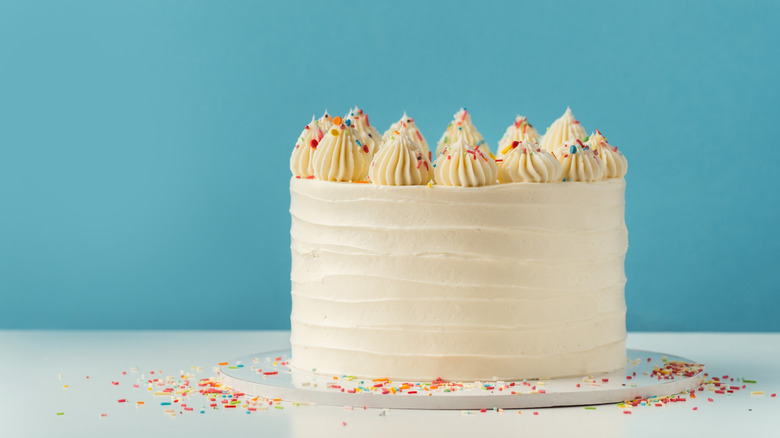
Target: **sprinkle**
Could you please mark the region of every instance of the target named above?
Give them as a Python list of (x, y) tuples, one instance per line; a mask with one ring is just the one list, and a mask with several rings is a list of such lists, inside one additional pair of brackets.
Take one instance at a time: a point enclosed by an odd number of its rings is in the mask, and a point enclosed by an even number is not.
[(577, 150), (575, 145), (571, 145), (570, 149), (570, 153), (572, 154), (576, 154)]
[(57, 412), (56, 415), (59, 416), (64, 415), (64, 412)]
[(119, 398), (118, 403), (125, 403), (126, 401), (126, 399), (120, 399)]
[(344, 123), (348, 126), (351, 126), (351, 122), (348, 118)]
[(752, 396), (762, 396), (766, 393), (763, 391), (753, 391), (749, 394)]
[(334, 128), (330, 131), (331, 135), (336, 136), (338, 136), (338, 130)]
[(334, 125), (341, 125), (342, 121), (342, 118), (338, 116), (337, 116), (332, 120)]
[(317, 140), (312, 138), (309, 143), (312, 148), (315, 149), (316, 149), (318, 145), (318, 141)]
[(754, 384), (757, 382), (754, 380), (743, 379), (741, 380), (745, 383), (750, 383)]
[(218, 363), (219, 366), (223, 366), (228, 365), (228, 362), (222, 362)]

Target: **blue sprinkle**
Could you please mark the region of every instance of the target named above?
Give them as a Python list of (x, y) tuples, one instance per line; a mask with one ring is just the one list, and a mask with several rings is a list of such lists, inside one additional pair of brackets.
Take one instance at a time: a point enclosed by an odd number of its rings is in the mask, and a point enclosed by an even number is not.
[(362, 145), (360, 141), (356, 139), (357, 140), (355, 140), (358, 145), (362, 147)]
[(565, 178), (564, 177), (562, 181), (565, 182), (568, 180)]
[(577, 150), (575, 145), (571, 145), (570, 149), (570, 153), (572, 154), (576, 154)]
[(345, 122), (345, 123), (347, 126), (351, 126), (351, 122), (348, 118)]
[(240, 368), (244, 366), (243, 364), (239, 364), (239, 365), (236, 366)]
[(161, 402), (161, 406), (171, 405), (171, 402)]

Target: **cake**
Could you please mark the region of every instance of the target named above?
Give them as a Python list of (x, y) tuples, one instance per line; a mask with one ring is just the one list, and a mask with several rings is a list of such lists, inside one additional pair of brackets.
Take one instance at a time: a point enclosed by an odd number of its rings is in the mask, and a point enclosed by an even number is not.
[[(626, 364), (625, 341), (624, 259), (627, 248), (627, 232), (624, 221), (625, 157), (598, 132), (589, 137), (574, 129), (570, 110), (552, 125), (539, 145), (531, 137), (513, 141), (504, 147), (503, 159), (495, 160), (463, 109), (457, 115), (466, 129), (448, 129), (432, 164), (413, 129), (402, 121), (386, 134), (374, 154), (351, 119), (335, 117), (326, 132), (315, 119), (304, 129), (291, 158), (291, 293), (292, 297), (291, 330), (292, 366), (309, 372), (422, 381), (438, 379), (466, 381), (581, 376), (616, 370)], [(555, 137), (544, 143), (551, 131)]]

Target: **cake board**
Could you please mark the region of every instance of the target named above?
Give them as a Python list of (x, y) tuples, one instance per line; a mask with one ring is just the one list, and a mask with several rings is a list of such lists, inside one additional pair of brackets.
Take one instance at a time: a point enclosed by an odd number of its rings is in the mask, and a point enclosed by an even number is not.
[(697, 388), (703, 379), (704, 366), (682, 357), (628, 348), (626, 365), (621, 370), (582, 377), (547, 379), (528, 379), (516, 381), (450, 382), (441, 380), (421, 382), (317, 374), (290, 366), (290, 349), (260, 353), (241, 357), (219, 368), (223, 385), (234, 390), (261, 397), (299, 403), (389, 409), (439, 409), (466, 410), (490, 408), (519, 409), (603, 404), (674, 395)]

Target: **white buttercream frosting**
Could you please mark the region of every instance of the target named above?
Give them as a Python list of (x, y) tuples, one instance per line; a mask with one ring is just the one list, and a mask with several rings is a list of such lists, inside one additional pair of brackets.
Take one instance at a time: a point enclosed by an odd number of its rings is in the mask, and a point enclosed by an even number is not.
[(602, 161), (598, 156), (598, 152), (593, 150), (588, 146), (577, 140), (564, 145), (557, 149), (554, 154), (561, 164), (563, 181), (595, 182), (603, 178), (604, 169)]
[(406, 112), (404, 112), (400, 120), (390, 125), (389, 129), (385, 131), (382, 137), (384, 141), (395, 134), (396, 131), (399, 131), (402, 126), (406, 126), (410, 133), (410, 135), (420, 146), (421, 151), (427, 156), (430, 161), (432, 157), (429, 150), (428, 144), (421, 132), (417, 126), (414, 119), (408, 116)]
[(312, 158), (320, 140), (324, 135), (313, 115), (311, 122), (304, 128), (299, 137), (292, 152), (290, 159), (290, 168), (294, 177), (307, 178), (313, 176)]
[(556, 182), (560, 181), (562, 172), (561, 165), (554, 155), (540, 148), (538, 144), (529, 140), (526, 140), (521, 143), (514, 142), (509, 146), (510, 150), (505, 154), (503, 160), (499, 165), (499, 172), (498, 179), (500, 183), (519, 182), (533, 182), (537, 183), (548, 182)]
[(378, 130), (372, 125), (371, 125), (367, 114), (361, 109), (356, 106), (350, 112), (344, 119), (349, 119), (363, 138), (363, 143), (369, 147), (369, 155), (372, 156), (375, 154), (381, 143), (382, 137)]
[(498, 159), (502, 158), (508, 146), (509, 148), (515, 140), (520, 143), (527, 140), (537, 143), (540, 136), (536, 129), (528, 122), (527, 117), (523, 116), (517, 115), (515, 121), (506, 130), (499, 142), (496, 155)]
[(610, 145), (607, 140), (597, 129), (589, 138), (587, 142), (591, 149), (598, 152), (603, 164), (604, 170), (603, 178), (619, 178), (624, 176), (627, 172), (627, 160), (623, 154), (618, 151), (618, 147)]
[(592, 183), (552, 184), (513, 183), (475, 188), (428, 186), (382, 186), (370, 184), (338, 184), (294, 178), (290, 181), (291, 204), (292, 300), (291, 329), (292, 365), (317, 373), (429, 381), (438, 377), (462, 381), (580, 376), (620, 369), (625, 363), (625, 341), (624, 258), (627, 247), (627, 233), (624, 221), (624, 179), (618, 178)]
[(550, 152), (554, 152), (565, 143), (573, 141), (577, 139), (581, 140), (585, 138), (587, 134), (583, 126), (574, 117), (570, 108), (567, 108), (566, 112), (551, 125), (547, 130), (545, 134), (542, 138), (540, 144), (542, 148)]
[(332, 117), (329, 113), (327, 109), (326, 109), (324, 113), (317, 121), (318, 124), (323, 131), (327, 131), (328, 130), (333, 126)]
[(470, 114), (464, 107), (455, 114), (452, 122), (447, 127), (444, 133), (438, 142), (436, 152), (437, 158), (443, 151), (443, 150), (456, 141), (462, 135), (468, 144), (477, 147), (485, 154), (490, 154), (489, 148), (483, 137), (476, 128), (472, 122)]
[(372, 183), (380, 185), (420, 185), (427, 184), (433, 177), (433, 167), (429, 161), (427, 155), (424, 155), (410, 135), (409, 131), (406, 126), (402, 126), (396, 135), (390, 138), (374, 156), (369, 169), (369, 179)]
[[(327, 131), (317, 147), (317, 151), (313, 156), (313, 173), (316, 179), (327, 181), (361, 181), (366, 179), (370, 161), (368, 147), (359, 140), (360, 136), (355, 127), (348, 124), (352, 123), (348, 120), (338, 125), (334, 125)], [(340, 117), (336, 117), (335, 120), (341, 122)]]
[(460, 135), (456, 141), (445, 148), (435, 161), (434, 171), (436, 184), (448, 186), (475, 187), (496, 184), (498, 171), (497, 166), (493, 158), (485, 154), (478, 148), (469, 146), (465, 135)]

